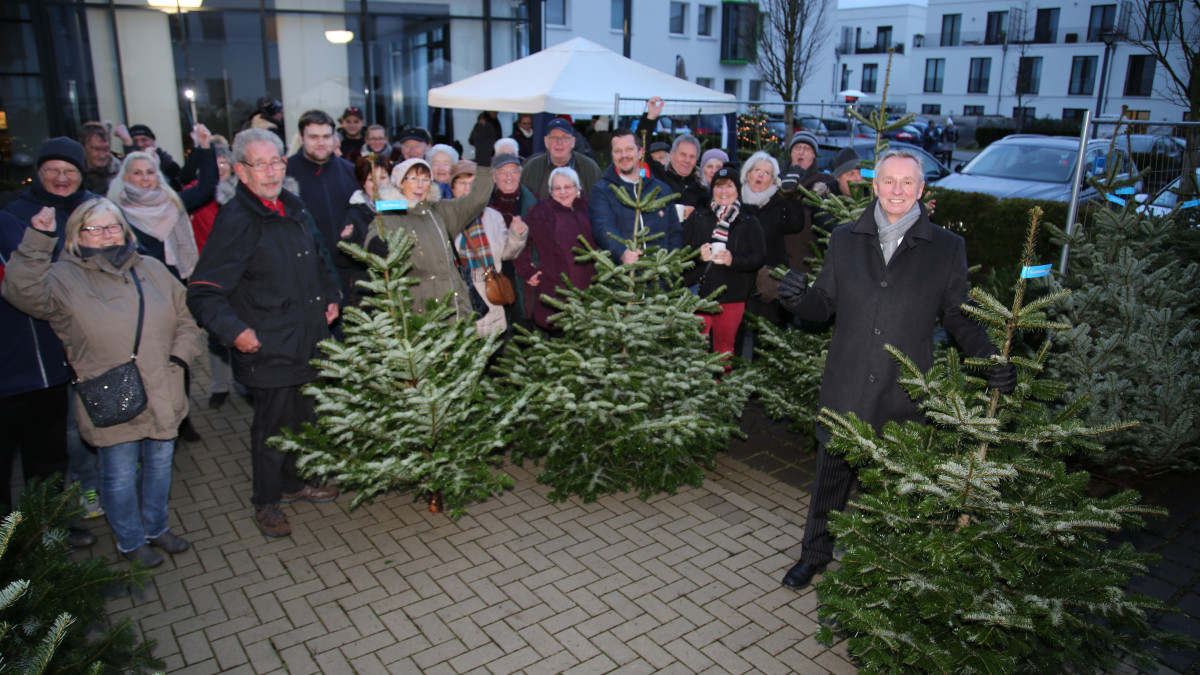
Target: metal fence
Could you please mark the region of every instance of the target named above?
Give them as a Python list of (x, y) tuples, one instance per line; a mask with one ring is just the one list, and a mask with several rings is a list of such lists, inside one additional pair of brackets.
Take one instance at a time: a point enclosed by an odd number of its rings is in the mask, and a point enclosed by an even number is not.
[(1112, 139), (1115, 146), (1126, 151), (1140, 174), (1142, 185), (1141, 193), (1148, 194), (1152, 200), (1179, 179), (1187, 168), (1193, 170), (1200, 164), (1196, 153), (1200, 146), (1200, 122), (1157, 122), (1123, 119), (1097, 119), (1091, 121), (1088, 135), (1093, 138)]

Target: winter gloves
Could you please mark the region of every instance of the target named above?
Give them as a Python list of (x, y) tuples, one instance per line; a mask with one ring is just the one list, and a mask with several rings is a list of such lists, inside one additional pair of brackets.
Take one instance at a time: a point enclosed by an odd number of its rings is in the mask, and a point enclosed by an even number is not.
[(781, 281), (777, 291), (780, 304), (791, 313), (795, 314), (808, 289), (807, 275), (790, 269)]
[(987, 378), (987, 386), (997, 390), (1006, 395), (1011, 394), (1015, 391), (1015, 387), (1017, 383), (1017, 370), (1015, 364), (1011, 363), (1005, 364), (998, 364), (992, 367)]

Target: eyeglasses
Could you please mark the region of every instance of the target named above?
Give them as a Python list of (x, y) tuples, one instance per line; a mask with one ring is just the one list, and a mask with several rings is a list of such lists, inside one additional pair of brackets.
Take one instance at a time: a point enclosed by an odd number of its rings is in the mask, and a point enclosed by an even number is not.
[(562, 135), (548, 135), (546, 138), (547, 142), (557, 144), (564, 144), (575, 139), (573, 135), (560, 134)]
[(566, 185), (560, 185), (552, 187), (551, 190), (553, 192), (575, 192), (578, 188), (573, 184)]
[(425, 176), (408, 176), (404, 178), (405, 181), (415, 185), (428, 185), (432, 183), (432, 178)]
[(774, 173), (769, 170), (759, 169), (755, 169), (751, 170), (750, 174), (754, 174), (762, 176), (770, 176)]
[(493, 172), (493, 176), (509, 178), (518, 178), (522, 172), (518, 169), (508, 169), (506, 170), (498, 170)]
[(249, 167), (259, 173), (265, 173), (269, 168), (278, 171), (282, 171), (286, 167), (286, 163), (282, 158), (277, 158), (270, 161), (260, 161), (253, 163), (243, 161), (241, 163)]
[(81, 172), (77, 169), (73, 168), (64, 169), (44, 168), (41, 170), (48, 176), (52, 178), (57, 178), (61, 176), (65, 176), (69, 178), (77, 178), (81, 176)]
[(108, 225), (104, 225), (88, 226), (82, 227), (80, 231), (89, 235), (97, 237), (106, 232), (109, 234), (114, 235), (122, 232), (123, 227), (119, 224), (110, 224)]

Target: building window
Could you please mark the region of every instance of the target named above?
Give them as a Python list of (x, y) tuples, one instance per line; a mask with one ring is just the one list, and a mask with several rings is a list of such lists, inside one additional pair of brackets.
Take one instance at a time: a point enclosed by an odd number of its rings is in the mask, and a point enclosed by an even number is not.
[(762, 92), (763, 81), (756, 79), (751, 79), (749, 82), (749, 100), (756, 101), (760, 101), (763, 99)]
[(843, 63), (841, 67), (841, 73), (839, 90), (845, 90), (849, 88), (849, 80), (851, 72), (847, 64)]
[(1150, 96), (1152, 92), (1156, 63), (1153, 55), (1133, 55), (1129, 56), (1124, 92), (1125, 96)]
[(624, 31), (625, 21), (624, 0), (611, 0), (611, 22), (610, 26), (613, 31)]
[(736, 98), (740, 98), (740, 86), (741, 80), (739, 79), (728, 78), (724, 80), (724, 93), (731, 94)]
[(669, 33), (675, 35), (681, 35), (686, 33), (687, 5), (683, 2), (670, 2)]
[(1013, 107), (1012, 112), (1012, 118), (1021, 125), (1026, 124), (1036, 119), (1036, 109), (1033, 107)]
[(877, 84), (878, 64), (863, 64), (863, 68), (860, 89), (866, 93), (873, 93), (877, 91)]
[(721, 47), (721, 62), (752, 63), (756, 60), (759, 23), (759, 8), (757, 4), (742, 2), (726, 2), (722, 6)]
[(701, 5), (698, 8), (697, 36), (711, 37), (713, 34), (713, 23), (715, 12), (715, 6)]
[(963, 116), (981, 116), (985, 115), (984, 106), (978, 105), (969, 105), (963, 107)]
[(988, 93), (990, 82), (991, 57), (985, 57), (983, 58), (971, 58), (967, 91), (969, 93)]
[(961, 39), (961, 32), (962, 14), (947, 14), (943, 16), (940, 44), (940, 46), (959, 46)]
[(879, 53), (886, 53), (887, 49), (892, 46), (892, 26), (877, 26), (876, 41), (876, 48)]
[(924, 92), (939, 93), (943, 91), (943, 82), (945, 66), (945, 58), (931, 58), (926, 60), (924, 87)]
[(705, 87), (712, 89), (714, 82), (713, 78), (709, 77), (696, 77), (696, 84)]
[(1008, 11), (996, 11), (987, 13), (987, 24), (985, 38), (985, 44), (1005, 44), (1007, 40)]
[(1173, 34), (1175, 14), (1178, 10), (1178, 0), (1152, 0), (1148, 5), (1146, 12), (1146, 23), (1143, 36), (1144, 41), (1168, 40)]
[(1022, 95), (1027, 94), (1035, 95), (1039, 93), (1040, 87), (1040, 80), (1042, 61), (1042, 57), (1021, 57), (1018, 66), (1017, 93)]
[(1062, 120), (1082, 123), (1082, 122), (1086, 109), (1068, 108), (1064, 108), (1062, 112)]
[(1115, 27), (1116, 11), (1116, 4), (1109, 5), (1092, 5), (1087, 38), (1088, 42), (1097, 42), (1102, 41), (1101, 35), (1105, 33), (1112, 33)]
[(922, 114), (941, 115), (941, 104), (922, 104), (921, 112)]
[(1060, 12), (1059, 8), (1038, 8), (1035, 27), (1034, 42), (1039, 43), (1055, 43), (1057, 40), (1057, 36), (1059, 17)]
[(1091, 95), (1093, 92), (1098, 56), (1075, 56), (1073, 59), (1068, 91), (1069, 95)]
[(566, 26), (566, 0), (546, 0), (545, 5), (545, 20), (547, 25), (556, 26)]

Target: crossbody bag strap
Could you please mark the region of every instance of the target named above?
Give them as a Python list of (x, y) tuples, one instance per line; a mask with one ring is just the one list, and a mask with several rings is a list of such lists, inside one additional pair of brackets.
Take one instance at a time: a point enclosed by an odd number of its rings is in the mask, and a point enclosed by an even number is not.
[(135, 268), (131, 268), (130, 272), (137, 290), (139, 303), (135, 342), (131, 359), (136, 360), (140, 345), (140, 341), (142, 333), (144, 316), (144, 296), (142, 287)]

